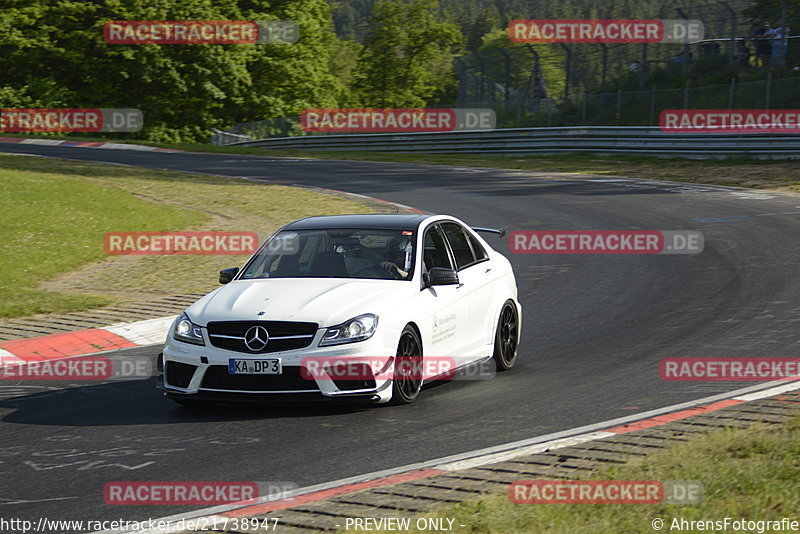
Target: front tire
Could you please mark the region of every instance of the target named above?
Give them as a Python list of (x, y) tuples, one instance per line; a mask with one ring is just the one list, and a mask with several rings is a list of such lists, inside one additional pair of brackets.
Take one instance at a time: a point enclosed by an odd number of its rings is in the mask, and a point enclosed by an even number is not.
[(415, 329), (408, 324), (402, 332), (395, 357), (391, 404), (395, 405), (410, 404), (418, 397), (422, 384), (422, 348), (420, 339)]
[(497, 371), (506, 371), (512, 368), (516, 360), (519, 342), (519, 320), (517, 308), (515, 304), (512, 300), (508, 300), (504, 305), (499, 316), (496, 332), (493, 358), (496, 363), (496, 367)]

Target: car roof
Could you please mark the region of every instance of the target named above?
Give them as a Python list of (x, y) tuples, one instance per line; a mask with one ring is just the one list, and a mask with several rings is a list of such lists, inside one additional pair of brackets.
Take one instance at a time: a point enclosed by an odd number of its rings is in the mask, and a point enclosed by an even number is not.
[(355, 214), (353, 215), (319, 216), (304, 218), (286, 225), (282, 230), (311, 230), (357, 228), (384, 229), (416, 230), (420, 224), (432, 216), (421, 214)]

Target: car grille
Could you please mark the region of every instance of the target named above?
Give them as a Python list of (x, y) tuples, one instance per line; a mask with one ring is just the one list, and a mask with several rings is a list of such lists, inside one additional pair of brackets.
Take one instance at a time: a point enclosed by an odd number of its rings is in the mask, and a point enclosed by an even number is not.
[(282, 375), (230, 375), (227, 366), (212, 365), (208, 367), (201, 384), (201, 389), (208, 389), (238, 391), (303, 391), (318, 390), (316, 383), (313, 379), (306, 379), (301, 375), (300, 366), (287, 366), (282, 368)]
[[(269, 321), (232, 321), (230, 322), (210, 322), (207, 326), (210, 341), (213, 346), (228, 350), (253, 354), (259, 354), (299, 349), (309, 346), (318, 328), (318, 323)], [(265, 347), (260, 347), (256, 344), (251, 343), (258, 350), (253, 350), (245, 344), (245, 334), (252, 328), (258, 326), (264, 327), (267, 331), (269, 339)]]
[(179, 362), (167, 361), (165, 369), (165, 382), (169, 385), (181, 388), (188, 388), (190, 382), (196, 369), (196, 366)]

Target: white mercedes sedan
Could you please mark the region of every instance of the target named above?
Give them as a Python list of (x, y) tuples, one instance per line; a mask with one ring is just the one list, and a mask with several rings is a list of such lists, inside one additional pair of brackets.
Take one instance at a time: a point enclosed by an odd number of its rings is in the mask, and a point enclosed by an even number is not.
[(404, 404), (414, 402), (425, 382), (447, 379), (476, 366), (502, 371), (510, 369), (516, 360), (521, 328), (521, 312), (514, 273), (508, 260), (485, 241), (478, 232), (504, 234), (504, 230), (474, 229), (447, 215), (349, 215), (310, 217), (290, 223), (274, 234), (242, 267), (220, 271), (221, 287), (192, 304), (174, 322), (157, 366), (164, 372), (158, 383), (166, 396), (184, 405), (238, 402), (281, 402), (335, 400)]

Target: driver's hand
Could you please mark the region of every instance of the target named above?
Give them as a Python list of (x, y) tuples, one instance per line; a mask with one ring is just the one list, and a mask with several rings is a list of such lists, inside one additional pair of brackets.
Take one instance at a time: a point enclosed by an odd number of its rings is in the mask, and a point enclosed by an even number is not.
[(397, 265), (392, 262), (388, 261), (385, 261), (380, 263), (380, 267), (381, 267), (388, 270), (392, 270), (399, 271), (399, 267), (397, 267)]
[(380, 267), (391, 271), (395, 271), (396, 273), (404, 278), (408, 276), (408, 272), (401, 269), (394, 263), (389, 261), (385, 261), (380, 263)]

